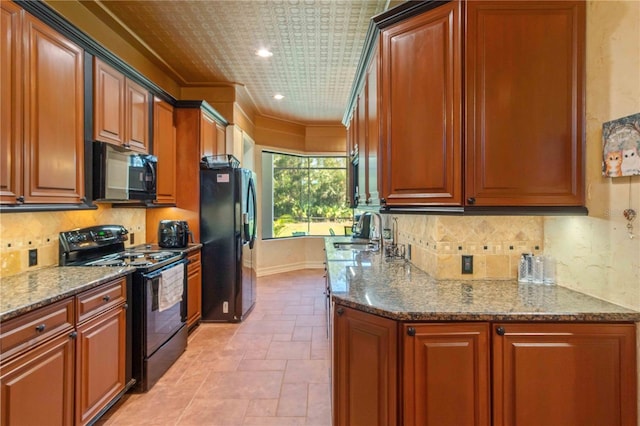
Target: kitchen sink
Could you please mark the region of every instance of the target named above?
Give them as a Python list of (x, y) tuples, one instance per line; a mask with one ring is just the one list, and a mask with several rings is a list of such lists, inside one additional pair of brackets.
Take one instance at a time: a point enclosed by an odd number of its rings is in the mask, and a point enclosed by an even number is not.
[(367, 242), (359, 242), (353, 241), (351, 242), (334, 242), (333, 244), (335, 249), (340, 250), (368, 251), (374, 251), (378, 248), (374, 244)]

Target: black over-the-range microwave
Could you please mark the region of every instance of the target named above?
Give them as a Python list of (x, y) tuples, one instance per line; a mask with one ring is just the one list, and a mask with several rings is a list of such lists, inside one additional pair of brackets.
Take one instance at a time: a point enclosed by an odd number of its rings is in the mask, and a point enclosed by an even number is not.
[(155, 156), (136, 152), (117, 145), (101, 142), (93, 142), (93, 200), (99, 202), (126, 201), (151, 201), (156, 199), (157, 169), (157, 160)]

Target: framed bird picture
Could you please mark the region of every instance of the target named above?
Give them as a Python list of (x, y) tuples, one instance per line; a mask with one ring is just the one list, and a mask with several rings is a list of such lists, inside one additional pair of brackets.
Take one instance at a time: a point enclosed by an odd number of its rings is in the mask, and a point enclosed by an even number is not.
[(603, 144), (603, 151), (602, 174), (607, 177), (615, 177), (640, 175), (640, 113), (639, 113), (604, 123), (602, 132)]

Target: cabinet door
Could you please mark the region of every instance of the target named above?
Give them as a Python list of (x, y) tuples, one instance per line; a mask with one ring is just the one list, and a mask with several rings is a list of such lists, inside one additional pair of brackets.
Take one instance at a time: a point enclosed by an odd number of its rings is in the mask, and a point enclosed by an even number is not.
[(4, 426), (17, 425), (71, 425), (75, 422), (73, 417), (74, 395), (74, 341), (67, 333), (49, 341), (2, 365), (0, 376), (1, 397), (0, 401), (1, 411), (0, 424)]
[(401, 205), (458, 205), (462, 204), (461, 149), (461, 78), (460, 2), (455, 1), (408, 19), (383, 30), (381, 34), (381, 66), (380, 70), (381, 108), (381, 172), (382, 197), (388, 206)]
[(121, 306), (104, 313), (78, 327), (77, 359), (76, 370), (76, 424), (86, 424), (120, 392), (125, 388), (126, 356), (126, 310)]
[(125, 76), (120, 72), (105, 63), (94, 57), (94, 136), (95, 140), (121, 145), (125, 143), (125, 96), (129, 96), (125, 92)]
[(412, 324), (404, 325), (403, 343), (404, 355), (402, 376), (403, 380), (403, 425), (490, 425), (490, 403), (489, 324), (485, 323), (477, 324), (469, 323), (465, 324)]
[(176, 200), (176, 144), (175, 129), (173, 115), (173, 107), (169, 104), (155, 97), (154, 106), (154, 148), (155, 154), (158, 159), (157, 174), (157, 194), (156, 199), (157, 203), (175, 204)]
[(124, 144), (133, 150), (138, 152), (147, 153), (149, 148), (149, 93), (145, 88), (126, 78), (125, 85), (125, 133)]
[(359, 164), (357, 181), (359, 198), (357, 203), (361, 206), (367, 204), (368, 196), (368, 190), (367, 186), (368, 182), (367, 168), (366, 166), (368, 146), (367, 141), (367, 130), (366, 107), (366, 84), (365, 88), (358, 98), (355, 114), (356, 114), (356, 144), (358, 148), (359, 156)]
[(466, 100), (466, 133), (465, 194), (468, 204), (483, 206), (499, 205), (516, 206), (557, 205), (584, 205), (583, 173), (585, 6), (583, 1), (538, 1), (534, 2), (512, 1), (474, 1), (467, 3), (467, 25), (465, 66)]
[(226, 128), (220, 124), (216, 123), (216, 150), (217, 154), (223, 154), (227, 153), (226, 146)]
[(25, 86), (24, 141), (25, 148), (24, 167), (25, 203), (80, 203), (84, 198), (84, 105), (83, 50), (29, 14), (25, 14), (24, 63)]
[(636, 425), (636, 382), (637, 378), (636, 365), (635, 326), (631, 324), (612, 325), (602, 324), (507, 324), (494, 325), (495, 333), (493, 340), (493, 390), (494, 422), (495, 426), (508, 425)]
[(202, 288), (201, 255), (199, 251), (195, 254), (193, 254), (188, 257), (189, 260), (187, 272), (187, 327), (190, 328), (197, 325), (201, 317), (201, 296)]
[(395, 321), (337, 305), (334, 310), (334, 327), (333, 398), (333, 417), (335, 426), (350, 425), (397, 425), (397, 326)]
[(214, 120), (207, 115), (201, 112), (200, 129), (200, 138), (201, 156), (209, 156), (217, 154), (216, 138), (217, 138), (216, 128), (216, 124)]
[(379, 56), (377, 50), (372, 59), (367, 72), (366, 83), (366, 90), (367, 144), (365, 161), (367, 185), (367, 199), (366, 204), (377, 206), (380, 204), (379, 198), (378, 171), (378, 158), (380, 139), (379, 125), (380, 127), (378, 101), (378, 91), (377, 87), (378, 81), (378, 60)]
[(0, 127), (0, 203), (6, 203), (15, 204), (18, 197), (22, 195), (22, 155), (21, 151), (22, 143), (22, 87), (20, 83), (22, 78), (21, 59), (22, 9), (11, 2), (5, 1), (0, 3), (1, 23), (0, 28), (1, 34), (0, 81), (0, 106), (1, 110)]

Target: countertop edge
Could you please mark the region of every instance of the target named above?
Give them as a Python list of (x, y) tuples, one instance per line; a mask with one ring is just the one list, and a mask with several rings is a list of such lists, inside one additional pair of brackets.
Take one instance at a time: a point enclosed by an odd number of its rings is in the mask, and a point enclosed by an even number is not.
[(129, 275), (136, 270), (132, 267), (126, 267), (124, 268), (119, 268), (115, 271), (110, 271), (102, 277), (77, 286), (69, 289), (63, 292), (53, 294), (34, 302), (0, 313), (0, 323), (7, 321), (22, 315), (36, 310), (40, 308), (56, 302), (73, 296), (96, 287), (113, 280)]

